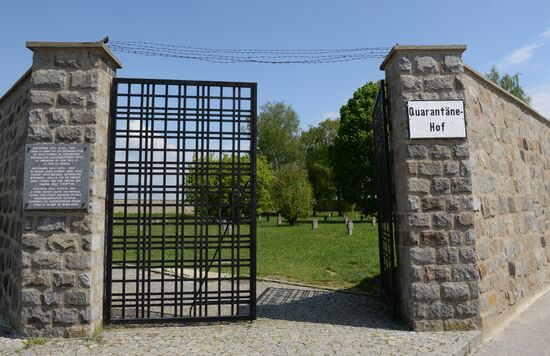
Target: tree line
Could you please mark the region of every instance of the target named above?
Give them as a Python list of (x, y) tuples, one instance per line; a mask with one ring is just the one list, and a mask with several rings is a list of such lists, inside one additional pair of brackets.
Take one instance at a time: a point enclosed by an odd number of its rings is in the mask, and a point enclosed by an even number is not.
[(292, 225), (298, 218), (307, 216), (310, 212), (358, 210), (366, 214), (372, 214), (375, 208), (372, 118), (372, 110), (378, 89), (378, 83), (368, 82), (356, 91), (350, 99), (340, 108), (340, 118), (326, 119), (302, 132), (298, 115), (291, 106), (281, 102), (267, 102), (261, 106), (258, 118), (258, 178), (258, 213), (277, 211)]
[[(281, 102), (268, 102), (261, 106), (261, 112), (258, 118), (258, 153), (262, 166), (258, 166), (258, 212), (278, 211), (292, 224), (300, 217), (305, 217), (309, 212), (358, 210), (365, 214), (374, 215), (376, 208), (372, 110), (378, 90), (378, 82), (368, 82), (354, 92), (353, 96), (340, 108), (340, 118), (322, 120), (317, 126), (310, 126), (306, 131), (301, 131), (298, 116), (291, 106)], [(519, 73), (512, 75), (499, 72), (494, 66), (485, 76), (508, 92), (529, 104), (531, 100), (519, 83)]]

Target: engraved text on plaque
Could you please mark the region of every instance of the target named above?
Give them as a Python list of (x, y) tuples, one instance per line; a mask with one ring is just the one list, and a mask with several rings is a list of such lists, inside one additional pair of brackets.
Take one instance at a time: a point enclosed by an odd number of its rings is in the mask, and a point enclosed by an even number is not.
[(24, 184), (24, 209), (87, 209), (89, 196), (89, 182), (90, 150), (88, 144), (27, 144), (25, 155)]

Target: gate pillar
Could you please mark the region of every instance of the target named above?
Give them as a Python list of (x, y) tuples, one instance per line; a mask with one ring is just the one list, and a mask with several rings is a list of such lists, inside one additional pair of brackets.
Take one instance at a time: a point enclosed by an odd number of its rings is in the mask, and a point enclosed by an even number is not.
[(27, 144), (89, 144), (90, 159), (83, 162), (82, 170), (89, 172), (89, 193), (88, 204), (83, 204), (81, 209), (23, 209), (21, 292), (21, 312), (20, 331), (26, 336), (69, 337), (90, 335), (102, 322), (106, 180), (110, 88), (116, 69), (121, 67), (120, 62), (102, 42), (74, 43), (44, 42), (28, 42), (26, 46), (34, 52), (30, 87)]
[(461, 56), (466, 46), (402, 46), (396, 45), (381, 65), (386, 77), (391, 125), (392, 174), (395, 194), (395, 220), (397, 263), (397, 276), (400, 293), (401, 313), (414, 330), (461, 330), (476, 329), (480, 327), (478, 300), (478, 272), (475, 255), (475, 236), (473, 226), (473, 202), (471, 190), (471, 168), (467, 138), (447, 138), (411, 139), (407, 106), (409, 101), (464, 100), (465, 93), (462, 81), (463, 67)]

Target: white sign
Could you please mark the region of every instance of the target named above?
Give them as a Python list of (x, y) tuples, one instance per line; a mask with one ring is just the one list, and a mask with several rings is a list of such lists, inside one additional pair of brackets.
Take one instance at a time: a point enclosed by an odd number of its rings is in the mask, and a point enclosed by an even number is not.
[(463, 100), (451, 100), (449, 101), (408, 101), (407, 106), (407, 110), (409, 121), (409, 131), (411, 139), (430, 138), (466, 138), (465, 112)]

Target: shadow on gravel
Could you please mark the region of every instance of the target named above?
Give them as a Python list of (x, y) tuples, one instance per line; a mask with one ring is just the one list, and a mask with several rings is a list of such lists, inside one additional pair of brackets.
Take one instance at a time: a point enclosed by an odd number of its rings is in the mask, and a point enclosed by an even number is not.
[(397, 330), (409, 330), (400, 320), (393, 317), (385, 304), (380, 299), (370, 296), (331, 291), (292, 288), (291, 286), (282, 286), (280, 287), (268, 287), (259, 295), (257, 303), (257, 316), (263, 318), (282, 320), (340, 325)]

